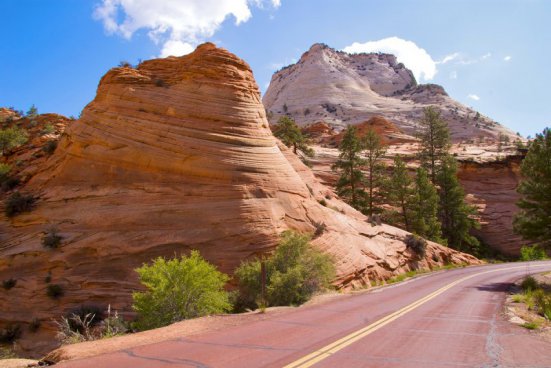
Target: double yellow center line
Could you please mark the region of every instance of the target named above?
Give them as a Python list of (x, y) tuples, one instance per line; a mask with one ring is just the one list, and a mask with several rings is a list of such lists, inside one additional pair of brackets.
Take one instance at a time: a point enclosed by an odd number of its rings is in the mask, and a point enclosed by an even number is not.
[[(515, 266), (517, 267), (503, 268), (481, 272), (461, 278), (446, 285), (426, 296), (387, 316), (338, 340), (283, 367), (286, 368), (304, 368), (309, 367), (329, 357), (339, 351), (379, 329), (399, 318), (438, 296), (448, 290), (460, 283), (477, 276), (490, 273), (502, 271), (509, 271), (515, 269), (524, 268), (527, 266)], [(531, 267), (548, 267), (548, 265), (531, 265)]]

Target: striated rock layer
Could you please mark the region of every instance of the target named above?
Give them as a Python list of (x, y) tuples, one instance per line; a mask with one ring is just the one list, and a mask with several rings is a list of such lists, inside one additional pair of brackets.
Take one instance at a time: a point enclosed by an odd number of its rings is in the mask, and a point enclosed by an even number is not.
[(501, 134), (516, 140), (514, 133), (487, 117), (452, 99), (441, 86), (431, 84), (418, 85), (412, 73), (403, 64), (398, 63), (394, 55), (375, 53), (349, 54), (335, 50), (323, 44), (314, 44), (309, 51), (305, 52), (297, 63), (290, 65), (275, 73), (263, 98), (264, 104), (269, 113), (271, 123), (275, 123), (279, 117), (286, 114), (291, 116), (302, 126), (322, 121), (340, 130), (347, 125), (361, 123), (376, 115), (382, 115), (394, 123), (407, 134), (414, 133), (423, 114), (423, 108), (432, 105), (437, 106), (445, 120), (449, 123), (452, 139), (457, 142), (483, 137), (495, 139)]
[[(334, 256), (338, 273), (334, 283), (340, 287), (361, 286), (419, 267), (431, 267), (448, 263), (478, 263), (473, 257), (430, 243), (425, 258), (419, 260), (403, 243), (406, 232), (386, 225), (374, 226), (366, 222), (365, 217), (334, 197), (292, 153), (278, 146), (269, 129), (258, 88), (248, 65), (232, 54), (211, 44), (203, 44), (191, 55), (142, 62), (137, 69), (126, 67), (112, 69), (101, 79), (96, 97), (84, 110), (80, 120), (68, 127), (56, 151), (22, 190), (41, 196), (33, 210), (10, 219), (0, 217), (0, 280), (12, 278), (18, 280), (15, 288), (0, 291), (0, 327), (16, 323), (26, 327), (33, 317), (43, 322), (35, 334), (24, 328), (18, 346), (35, 356), (53, 347), (54, 325), (51, 320), (81, 305), (93, 304), (118, 310), (129, 316), (132, 291), (140, 287), (134, 268), (158, 256), (175, 256), (195, 249), (225, 272), (230, 273), (245, 259), (271, 251), (277, 243), (279, 233), (288, 228), (319, 233), (313, 242), (317, 248)], [(42, 236), (53, 224), (64, 239), (58, 249), (46, 249), (41, 244)], [(56, 300), (46, 296), (47, 283), (61, 285), (65, 294)]]

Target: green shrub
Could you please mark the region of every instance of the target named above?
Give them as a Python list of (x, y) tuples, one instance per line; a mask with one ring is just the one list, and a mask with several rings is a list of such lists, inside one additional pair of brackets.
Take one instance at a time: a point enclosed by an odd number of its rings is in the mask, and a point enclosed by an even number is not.
[(528, 276), (523, 280), (521, 284), (521, 288), (525, 291), (532, 291), (536, 290), (539, 286), (538, 282), (531, 276)]
[(11, 169), (11, 166), (7, 164), (1, 163), (0, 164), (0, 181), (1, 181), (8, 177), (8, 175)]
[(427, 241), (423, 238), (413, 234), (409, 234), (405, 237), (404, 242), (407, 247), (414, 251), (421, 259), (425, 256), (427, 244)]
[(18, 324), (11, 324), (0, 330), (0, 344), (8, 344), (12, 343), (21, 336), (21, 326)]
[(42, 245), (47, 248), (56, 248), (60, 245), (63, 238), (61, 235), (60, 236), (56, 227), (52, 227), (47, 230), (47, 231), (45, 235), (42, 239)]
[(15, 286), (17, 282), (17, 280), (13, 278), (11, 278), (2, 281), (2, 286), (5, 290), (9, 290)]
[(47, 286), (46, 295), (49, 297), (53, 299), (58, 299), (64, 295), (64, 290), (62, 286), (58, 284), (50, 284)]
[(521, 253), (520, 260), (523, 261), (544, 260), (547, 259), (547, 255), (545, 251), (542, 247), (538, 245), (533, 245), (535, 246), (523, 246), (520, 251)]
[(84, 325), (80, 322), (87, 321), (87, 325), (91, 327), (95, 326), (101, 322), (103, 318), (103, 308), (99, 307), (95, 305), (82, 305), (72, 310), (65, 316), (68, 321), (71, 330), (84, 334)]
[(27, 212), (31, 210), (36, 200), (34, 196), (30, 195), (23, 195), (19, 192), (15, 192), (10, 196), (7, 199), (5, 203), (5, 213), (7, 217), (12, 217), (23, 212)]
[(0, 360), (7, 359), (16, 359), (17, 357), (17, 356), (14, 351), (13, 348), (8, 347), (0, 346)]
[[(276, 306), (281, 305), (299, 305), (310, 299), (313, 294), (328, 287), (335, 274), (334, 266), (330, 257), (311, 247), (309, 243), (311, 239), (309, 234), (301, 234), (291, 231), (284, 231), (281, 240), (273, 255), (265, 260), (266, 274), (266, 301), (268, 305)], [(236, 309), (251, 308), (257, 308), (261, 302), (261, 288), (260, 279), (261, 261), (257, 259), (247, 262), (243, 262), (235, 272), (238, 281), (240, 297)]]
[(51, 141), (47, 141), (45, 145), (42, 148), (43, 151), (48, 154), (53, 154), (53, 153), (56, 149), (58, 145), (58, 142), (55, 140), (49, 140)]
[(47, 124), (46, 124), (40, 133), (42, 135), (50, 134), (55, 133), (55, 129), (53, 125), (49, 123)]
[(28, 138), (27, 132), (23, 129), (20, 129), (16, 127), (12, 127), (6, 129), (0, 130), (0, 151), (3, 156), (8, 155), (12, 149), (16, 148), (27, 142)]
[(523, 327), (530, 330), (534, 330), (538, 328), (539, 327), (537, 323), (533, 322), (526, 322), (521, 326)]
[(20, 184), (20, 182), (19, 178), (11, 176), (9, 176), (3, 179), (0, 179), (0, 189), (5, 192), (9, 191), (13, 189)]
[(146, 292), (137, 292), (133, 294), (133, 308), (138, 314), (135, 327), (140, 330), (145, 330), (164, 326), (182, 320), (217, 313), (222, 313), (230, 310), (229, 295), (224, 289), (224, 285), (229, 280), (228, 276), (220, 272), (216, 268), (201, 257), (198, 251), (192, 251), (189, 257), (176, 258), (169, 260), (159, 257), (150, 265), (145, 264), (141, 267), (136, 269), (141, 282), (146, 288)]
[(29, 324), (29, 331), (33, 333), (37, 332), (39, 329), (41, 325), (41, 321), (37, 318), (34, 318)]

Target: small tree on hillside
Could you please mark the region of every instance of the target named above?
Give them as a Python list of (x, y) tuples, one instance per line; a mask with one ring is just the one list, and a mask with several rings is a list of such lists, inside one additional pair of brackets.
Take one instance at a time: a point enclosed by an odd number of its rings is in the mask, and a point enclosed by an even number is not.
[(411, 220), (413, 197), (412, 179), (408, 176), (407, 167), (399, 155), (394, 158), (394, 165), (392, 174), (387, 186), (388, 188), (388, 198), (391, 204), (398, 209), (398, 210), (403, 222), (405, 230), (410, 231), (411, 227)]
[(514, 230), (525, 239), (538, 243), (551, 249), (551, 129), (547, 128), (541, 134), (537, 134), (535, 138), (531, 143), (527, 154), (521, 166), (522, 180), (517, 190), (521, 194), (521, 198), (517, 203), (520, 210), (514, 219)]
[(415, 180), (415, 192), (413, 201), (412, 222), (412, 231), (417, 234), (427, 239), (437, 242), (442, 243), (441, 226), (438, 217), (438, 209), (439, 199), (437, 189), (430, 181), (427, 171), (423, 168), (418, 168)]
[(28, 138), (27, 133), (25, 130), (15, 127), (11, 127), (6, 129), (0, 130), (0, 150), (3, 156), (10, 154), (11, 150), (22, 145), (27, 142)]
[(340, 155), (337, 161), (332, 168), (340, 174), (339, 178), (336, 185), (338, 195), (353, 207), (359, 210), (363, 210), (366, 205), (366, 199), (367, 195), (364, 186), (365, 177), (362, 171), (362, 167), (366, 165), (366, 160), (361, 157), (363, 148), (362, 143), (357, 135), (355, 126), (348, 126), (344, 133), (342, 142), (339, 146)]
[(442, 161), (447, 154), (450, 146), (450, 137), (447, 123), (441, 118), (440, 113), (435, 107), (430, 106), (424, 109), (424, 115), (420, 123), (421, 132), (417, 135), (420, 140), (420, 151), (419, 153), (422, 166), (427, 170), (433, 184), (436, 183), (436, 178)]
[(141, 267), (136, 269), (141, 282), (146, 288), (146, 292), (135, 292), (132, 296), (134, 301), (133, 308), (137, 313), (138, 317), (135, 323), (135, 327), (140, 330), (145, 330), (164, 326), (182, 320), (217, 313), (221, 313), (231, 310), (228, 293), (223, 288), (230, 277), (220, 272), (216, 268), (201, 257), (198, 251), (192, 251), (189, 257), (176, 258), (169, 260), (159, 257), (150, 265), (145, 264)]
[(367, 210), (367, 214), (371, 216), (375, 210), (375, 206), (381, 202), (381, 186), (383, 182), (384, 174), (384, 167), (381, 162), (382, 159), (386, 151), (381, 142), (379, 135), (374, 130), (370, 128), (362, 139), (362, 143), (366, 158), (366, 166), (368, 170), (366, 181), (368, 191)]
[(457, 165), (455, 159), (450, 156), (446, 156), (443, 161), (441, 169), (438, 174), (437, 179), (437, 183), (439, 187), (440, 201), (439, 216), (442, 228), (442, 235), (446, 239), (449, 246), (458, 250), (474, 253), (478, 252), (479, 241), (469, 233), (472, 228), (478, 228), (480, 224), (472, 217), (477, 213), (476, 208), (466, 203), (464, 191), (459, 182), (457, 176)]
[(306, 138), (302, 133), (300, 129), (297, 125), (293, 119), (287, 116), (282, 116), (278, 121), (274, 129), (274, 136), (280, 139), (282, 143), (288, 147), (292, 147), (295, 154), (299, 151), (303, 152), (306, 156), (311, 157), (314, 155), (314, 151), (308, 146)]
[(27, 117), (32, 118), (36, 117), (38, 114), (38, 110), (34, 104), (29, 108), (29, 109), (26, 114)]

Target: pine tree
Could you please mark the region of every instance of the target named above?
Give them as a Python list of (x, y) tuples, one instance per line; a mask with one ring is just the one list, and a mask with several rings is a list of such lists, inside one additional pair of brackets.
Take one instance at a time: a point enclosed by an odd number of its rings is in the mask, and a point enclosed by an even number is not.
[(302, 133), (300, 129), (297, 125), (293, 119), (287, 116), (284, 116), (280, 118), (275, 126), (274, 135), (282, 141), (282, 143), (288, 147), (292, 147), (295, 154), (299, 151), (303, 152), (306, 156), (311, 157), (314, 155), (314, 151), (307, 144), (306, 137)]
[(427, 171), (423, 168), (418, 168), (415, 180), (415, 192), (413, 201), (412, 230), (415, 233), (423, 237), (436, 242), (442, 243), (441, 226), (438, 217), (438, 207), (439, 199), (436, 187), (430, 181)]
[(524, 239), (539, 243), (540, 245), (551, 248), (551, 129), (545, 128), (542, 134), (537, 134), (535, 138), (531, 143), (527, 154), (521, 166), (521, 173), (523, 178), (517, 190), (523, 196), (516, 204), (521, 209), (514, 219), (514, 228), (517, 233), (521, 235)]
[(362, 139), (362, 142), (366, 158), (366, 163), (368, 171), (366, 181), (368, 193), (367, 209), (367, 213), (371, 216), (376, 208), (375, 206), (381, 202), (381, 186), (383, 181), (384, 167), (381, 162), (386, 150), (384, 148), (378, 135), (374, 130), (370, 128)]
[(398, 211), (402, 219), (405, 230), (410, 231), (411, 225), (411, 220), (413, 197), (412, 179), (408, 176), (407, 167), (399, 155), (394, 158), (394, 166), (390, 181), (387, 186), (388, 194), (388, 198), (391, 204), (398, 209)]
[(443, 159), (441, 168), (437, 176), (437, 185), (439, 186), (440, 204), (439, 215), (442, 228), (442, 234), (450, 247), (463, 251), (468, 251), (472, 253), (477, 253), (479, 244), (478, 240), (469, 233), (472, 228), (478, 228), (480, 224), (472, 217), (477, 213), (476, 208), (465, 203), (464, 192), (457, 178), (457, 165), (454, 158), (450, 156), (447, 156)]
[(421, 131), (418, 137), (420, 140), (420, 158), (422, 166), (427, 169), (433, 184), (435, 184), (437, 175), (442, 161), (448, 152), (450, 144), (450, 137), (447, 123), (440, 117), (440, 112), (434, 107), (431, 106), (424, 109), (424, 115), (420, 123), (421, 127)]
[(353, 207), (359, 210), (364, 210), (366, 203), (366, 193), (363, 185), (365, 177), (361, 169), (366, 164), (366, 160), (360, 157), (363, 149), (361, 141), (358, 137), (356, 132), (356, 128), (352, 126), (348, 126), (344, 133), (343, 139), (339, 147), (339, 158), (332, 168), (340, 174), (336, 187), (338, 195)]

